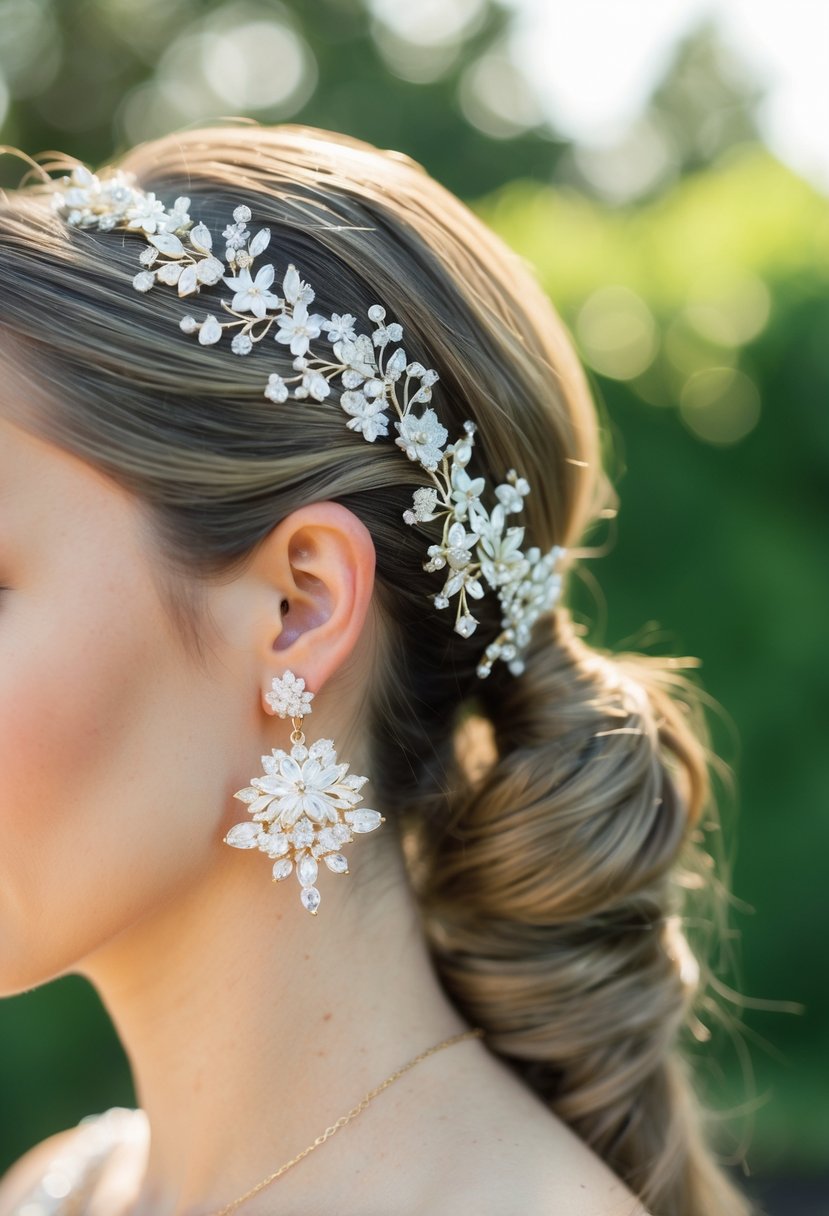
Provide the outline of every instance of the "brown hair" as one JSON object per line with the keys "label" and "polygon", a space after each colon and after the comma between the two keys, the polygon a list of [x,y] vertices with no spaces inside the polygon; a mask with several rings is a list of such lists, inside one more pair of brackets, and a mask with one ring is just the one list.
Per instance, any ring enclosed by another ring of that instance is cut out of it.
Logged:
{"label": "brown hair", "polygon": [[[482,681],[474,666],[501,626],[496,595],[474,602],[481,624],[470,640],[453,631],[455,611],[426,609],[443,578],[421,569],[427,546],[440,540],[439,524],[404,525],[401,518],[424,474],[389,440],[366,443],[331,400],[274,404],[263,397],[262,359],[231,355],[226,341],[208,348],[179,332],[182,303],[168,288],[142,295],[131,286],[142,245],[129,234],[70,228],[44,205],[45,182],[10,192],[0,203],[0,330],[36,391],[23,405],[22,424],[87,461],[133,492],[153,526],[162,583],[186,644],[203,656],[199,591],[207,579],[238,570],[277,521],[309,501],[334,498],[355,512],[371,532],[376,550],[376,602],[383,622],[381,672],[366,709],[375,804],[396,816],[438,974],[464,1016],[487,1031],[487,1043],[612,1167],[657,1216],[744,1216],[753,1210],[722,1169],[709,1142],[683,1036],[706,1037],[696,1011],[713,1007],[702,952],[690,951],[688,898],[711,896],[721,915],[727,890],[704,846],[703,828],[719,826],[711,778],[716,767],[699,687],[677,669],[695,662],[590,647],[564,602],[537,622],[520,677],[499,661]],[[514,466],[532,486],[521,517],[528,545],[574,547],[618,500],[603,463],[595,405],[567,332],[528,266],[410,157],[344,135],[300,125],[248,125],[182,131],[139,146],[117,162],[168,204],[189,195],[192,214],[219,232],[238,203],[252,204],[255,224],[270,225],[278,276],[293,261],[317,292],[313,310],[364,316],[375,301],[403,325],[406,356],[440,372],[433,403],[452,441],[470,418],[478,425],[472,468],[494,485]],[[273,342],[266,370],[292,374],[290,353]]]}

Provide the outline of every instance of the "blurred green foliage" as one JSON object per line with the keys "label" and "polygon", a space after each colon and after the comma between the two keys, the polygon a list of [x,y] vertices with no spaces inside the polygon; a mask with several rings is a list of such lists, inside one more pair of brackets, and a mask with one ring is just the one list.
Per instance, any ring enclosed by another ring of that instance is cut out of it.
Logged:
{"label": "blurred green foliage", "polygon": [[[520,182],[508,185],[475,207],[515,250],[530,260],[567,324],[586,364],[612,447],[621,507],[609,552],[594,564],[576,599],[596,643],[701,657],[700,681],[723,707],[718,730],[720,751],[737,772],[739,801],[726,816],[735,903],[731,919],[742,969],[736,988],[747,996],[743,1053],[723,1039],[711,1070],[711,1090],[722,1108],[747,1101],[754,1083],[759,1097],[750,1158],[767,1170],[827,1168],[829,1152],[829,988],[822,935],[829,920],[829,753],[826,748],[829,580],[829,201],[759,148],[746,148],[647,205],[611,211],[582,196]],[[712,391],[696,396],[688,388],[717,370]]]}
{"label": "blurred green foliage", "polygon": [[[503,49],[512,11],[495,0],[448,0],[430,4],[431,20],[417,21],[417,9],[377,0],[320,0],[282,3],[277,0],[5,0],[0,0],[0,131],[4,142],[32,151],[59,146],[96,165],[124,147],[172,128],[230,114],[247,114],[262,122],[295,121],[355,134],[383,147],[401,148],[429,165],[434,174],[454,191],[475,196],[516,175],[547,179],[564,144],[551,129]],[[0,164],[0,186],[19,181],[19,163]],[[2,122],[4,77],[11,97]]]}
{"label": "blurred green foliage", "polygon": [[[721,1036],[697,1052],[705,1086],[718,1108],[739,1107],[758,1089],[748,1156],[755,1172],[829,1167],[829,995],[822,938],[829,910],[827,782],[827,491],[829,476],[829,202],[754,143],[748,109],[703,165],[682,92],[699,106],[687,74],[700,60],[686,47],[652,103],[685,137],[676,172],[636,203],[612,206],[576,184],[565,146],[524,97],[524,117],[474,106],[475,65],[497,55],[508,22],[504,10],[484,1],[466,4],[467,21],[444,38],[442,70],[431,80],[423,45],[409,44],[376,16],[389,6],[344,0],[292,5],[164,0],[52,3],[47,0],[0,0],[0,64],[11,95],[1,137],[31,153],[57,146],[95,164],[135,138],[221,114],[250,114],[264,122],[291,120],[342,130],[409,153],[465,199],[532,265],[569,328],[590,375],[622,508],[573,587],[574,605],[594,644],[701,657],[700,681],[725,712],[712,721],[719,751],[737,772],[739,801],[725,807],[726,852],[733,858],[733,938],[721,944],[717,971],[726,1007],[730,984],[747,997],[741,1043]],[[76,976],[0,1003],[0,1171],[32,1143],[92,1111],[135,1102],[127,1062],[97,996]],[[312,82],[281,101],[254,96],[215,37],[276,17],[293,32]],[[210,92],[221,63],[240,100]],[[4,185],[17,183],[20,161],[0,161]]]}

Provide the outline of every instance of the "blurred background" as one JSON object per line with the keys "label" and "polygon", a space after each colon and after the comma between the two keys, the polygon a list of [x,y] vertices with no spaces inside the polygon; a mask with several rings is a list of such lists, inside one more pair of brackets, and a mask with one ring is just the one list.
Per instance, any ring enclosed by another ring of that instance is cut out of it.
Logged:
{"label": "blurred background", "polygon": [[[569,328],[590,377],[622,506],[573,588],[576,612],[596,645],[700,657],[699,680],[719,705],[711,721],[716,748],[736,775],[736,791],[722,790],[724,876],[732,890],[728,930],[712,948],[717,998],[735,1024],[710,1018],[711,1041],[698,1048],[700,1087],[715,1110],[723,1158],[774,1216],[829,1215],[829,990],[826,937],[829,920],[829,643],[829,200],[829,5],[823,0],[626,0],[585,0],[566,6],[554,0],[276,0],[0,0],[0,141],[33,154],[57,148],[96,166],[130,144],[210,118],[243,114],[263,122],[296,121],[344,131],[411,155],[464,200],[533,265]],[[0,1004],[0,1173],[36,1140],[113,1104],[135,1105],[126,1059],[103,1010],[87,982],[71,976]],[[0,157],[0,186],[15,186],[26,168],[19,159]]]}

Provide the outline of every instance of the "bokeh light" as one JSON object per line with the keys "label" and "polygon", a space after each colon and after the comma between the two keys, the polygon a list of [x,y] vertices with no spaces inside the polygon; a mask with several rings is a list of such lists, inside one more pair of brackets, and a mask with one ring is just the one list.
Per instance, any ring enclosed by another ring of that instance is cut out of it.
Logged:
{"label": "bokeh light", "polygon": [[390,70],[402,79],[421,84],[433,83],[447,73],[457,61],[466,41],[479,30],[486,16],[484,0],[421,0],[416,4],[401,4],[396,0],[371,0],[369,7],[373,15],[372,34],[377,47]]}
{"label": "bokeh light", "polygon": [[0,63],[9,95],[17,99],[38,98],[56,78],[62,62],[60,33],[51,6],[46,0],[0,0]]}
{"label": "bokeh light", "polygon": [[757,425],[760,415],[760,396],[757,386],[751,378],[739,369],[731,367],[709,367],[695,372],[687,381],[680,394],[679,413],[687,427],[700,438],[712,444],[723,445],[733,444],[742,439]]}
{"label": "bokeh light", "polygon": [[508,139],[542,124],[544,116],[537,98],[520,64],[516,62],[505,43],[497,44],[465,69],[459,83],[458,98],[462,111],[469,122],[492,138]]}
{"label": "bokeh light", "polygon": [[225,5],[197,24],[187,26],[161,53],[155,75],[129,92],[116,115],[116,124],[125,142],[132,143],[160,135],[183,124],[232,111],[252,114],[264,121],[282,121],[297,111],[309,98],[317,85],[318,71],[314,55],[289,14],[280,12],[282,5],[275,5],[273,15],[265,21],[260,8],[242,3]]}
{"label": "bokeh light", "polygon": [[652,362],[658,349],[658,329],[652,313],[643,299],[628,287],[616,284],[601,288],[592,293],[576,315],[575,330],[584,356],[594,369],[604,375],[620,380],[628,380],[641,375]]}
{"label": "bokeh light", "polygon": [[685,311],[688,321],[701,335],[723,346],[736,346],[754,339],[764,328],[769,318],[771,307],[771,295],[765,283],[757,276],[730,268],[715,269],[708,267],[689,287],[689,302]]}

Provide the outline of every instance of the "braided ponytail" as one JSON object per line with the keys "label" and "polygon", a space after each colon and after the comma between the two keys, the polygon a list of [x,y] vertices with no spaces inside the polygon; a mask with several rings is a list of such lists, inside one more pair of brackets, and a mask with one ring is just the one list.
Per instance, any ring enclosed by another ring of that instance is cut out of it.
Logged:
{"label": "braided ponytail", "polygon": [[459,732],[458,758],[467,757],[467,782],[456,785],[449,815],[421,832],[413,871],[436,964],[450,995],[469,1020],[486,1028],[488,1042],[615,1171],[657,1216],[747,1216],[751,1207],[718,1166],[704,1137],[703,1110],[694,1093],[689,1063],[675,1043],[682,1029],[706,1037],[693,1007],[702,990],[699,967],[682,932],[683,895],[711,879],[698,827],[711,794],[706,731],[690,681],[671,670],[679,661],[594,651],[578,637],[564,608],[537,623],[522,676],[481,682],[481,716],[470,716]]}

